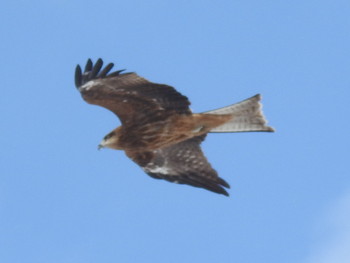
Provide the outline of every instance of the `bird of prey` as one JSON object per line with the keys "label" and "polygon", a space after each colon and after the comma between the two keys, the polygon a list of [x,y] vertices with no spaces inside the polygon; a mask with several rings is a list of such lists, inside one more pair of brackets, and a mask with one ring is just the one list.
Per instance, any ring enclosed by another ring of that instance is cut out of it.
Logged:
{"label": "bird of prey", "polygon": [[180,184],[185,184],[206,189],[210,191],[228,196],[226,188],[230,188],[229,184],[219,176],[207,160],[202,151],[200,145],[208,133],[233,132],[247,132],[256,131],[273,132],[273,128],[266,125],[266,121],[262,113],[260,104],[261,96],[258,94],[248,99],[232,105],[218,109],[197,114],[192,112],[189,107],[190,103],[187,97],[181,94],[172,87],[164,84],[153,83],[134,73],[123,73],[124,69],[109,73],[115,64],[110,63],[103,68],[103,59],[98,59],[94,65],[89,58],[83,73],[81,67],[77,65],[75,73],[75,85],[87,103],[101,106],[111,111],[119,117],[121,125],[106,135],[100,144],[99,148],[107,147],[113,149],[122,150],[150,176],[157,179],[161,179]]}

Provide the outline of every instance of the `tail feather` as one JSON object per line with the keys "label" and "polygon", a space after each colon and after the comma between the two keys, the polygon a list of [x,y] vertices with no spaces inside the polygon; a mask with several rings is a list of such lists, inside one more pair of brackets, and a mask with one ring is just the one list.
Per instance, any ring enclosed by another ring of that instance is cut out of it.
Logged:
{"label": "tail feather", "polygon": [[262,106],[260,102],[261,98],[261,94],[257,94],[257,95],[238,103],[218,109],[206,112],[203,114],[215,114],[219,115],[224,114],[232,114],[233,118],[229,121],[220,126],[214,128],[209,132],[240,132],[259,131],[272,132],[275,130],[271,127],[267,126],[267,122],[262,112],[261,108]]}

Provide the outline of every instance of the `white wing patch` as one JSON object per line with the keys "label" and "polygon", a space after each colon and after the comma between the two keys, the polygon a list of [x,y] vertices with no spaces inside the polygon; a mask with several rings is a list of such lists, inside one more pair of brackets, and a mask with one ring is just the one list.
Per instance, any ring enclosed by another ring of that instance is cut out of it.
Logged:
{"label": "white wing patch", "polygon": [[143,170],[148,173],[163,174],[168,175],[166,174],[171,174],[172,172],[172,170],[168,168],[163,166],[161,167],[162,166],[154,167],[149,167],[148,165],[145,167],[143,167]]}
{"label": "white wing patch", "polygon": [[90,80],[92,81],[89,81],[83,85],[79,87],[79,91],[88,90],[92,87],[96,85],[98,81],[94,80]]}

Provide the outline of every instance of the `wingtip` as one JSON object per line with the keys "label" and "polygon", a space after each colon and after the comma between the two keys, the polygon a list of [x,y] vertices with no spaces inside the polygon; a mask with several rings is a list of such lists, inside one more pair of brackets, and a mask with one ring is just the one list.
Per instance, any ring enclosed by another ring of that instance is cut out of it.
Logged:
{"label": "wingtip", "polygon": [[[226,191],[227,190],[221,187],[220,191],[218,192],[216,192],[225,196],[229,197],[229,193]],[[225,185],[226,188],[230,188],[228,184],[228,186]]]}
{"label": "wingtip", "polygon": [[92,60],[89,58],[87,61],[84,71],[84,73],[88,72],[92,70],[93,64]]}
{"label": "wingtip", "polygon": [[218,180],[218,181],[220,185],[225,187],[226,188],[230,189],[230,185],[223,179],[219,177]]}
{"label": "wingtip", "polygon": [[109,72],[114,66],[114,65],[113,63],[109,63],[99,74],[98,77],[101,78],[106,77]]}
{"label": "wingtip", "polygon": [[103,61],[100,57],[93,66],[93,64],[92,63],[92,68],[89,73],[89,77],[87,78],[92,79],[96,78],[103,65]]}
{"label": "wingtip", "polygon": [[218,193],[225,196],[229,197],[230,196],[228,192],[224,189],[222,187],[222,191],[218,192],[216,193]]}
{"label": "wingtip", "polygon": [[109,73],[115,64],[111,63],[107,64],[103,69],[103,65],[104,63],[102,59],[103,58],[98,58],[94,64],[90,57],[86,63],[86,64],[83,71],[79,64],[77,66],[75,72],[75,84],[77,88],[81,87],[81,86],[90,81],[96,79],[108,78],[117,77],[120,75],[127,74],[131,74],[129,73],[121,73],[126,70],[120,70],[110,73]]}
{"label": "wingtip", "polygon": [[98,58],[94,66],[94,68],[98,68],[101,69],[104,63],[102,59],[100,58]]}
{"label": "wingtip", "polygon": [[95,64],[103,64],[103,62],[102,58],[98,58]]}
{"label": "wingtip", "polygon": [[82,78],[82,73],[80,65],[77,65],[75,71],[75,85],[77,88],[81,86]]}
{"label": "wingtip", "polygon": [[213,192],[219,194],[227,196],[229,196],[229,194],[226,190],[225,188],[229,189],[230,188],[229,184],[224,181],[224,180],[220,178],[219,182],[217,184],[211,185],[205,185],[199,186],[205,189]]}

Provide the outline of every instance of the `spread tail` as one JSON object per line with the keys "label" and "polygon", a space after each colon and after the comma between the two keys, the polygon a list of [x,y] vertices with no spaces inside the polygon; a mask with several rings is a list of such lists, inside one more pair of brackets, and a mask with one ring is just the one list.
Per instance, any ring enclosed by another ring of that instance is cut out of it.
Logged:
{"label": "spread tail", "polygon": [[261,105],[260,101],[262,96],[258,93],[257,95],[238,103],[218,109],[206,112],[203,114],[214,114],[218,115],[225,114],[232,114],[233,118],[227,122],[221,125],[210,130],[210,132],[241,132],[258,131],[273,132],[274,130],[273,128],[266,125],[267,122],[261,110]]}

